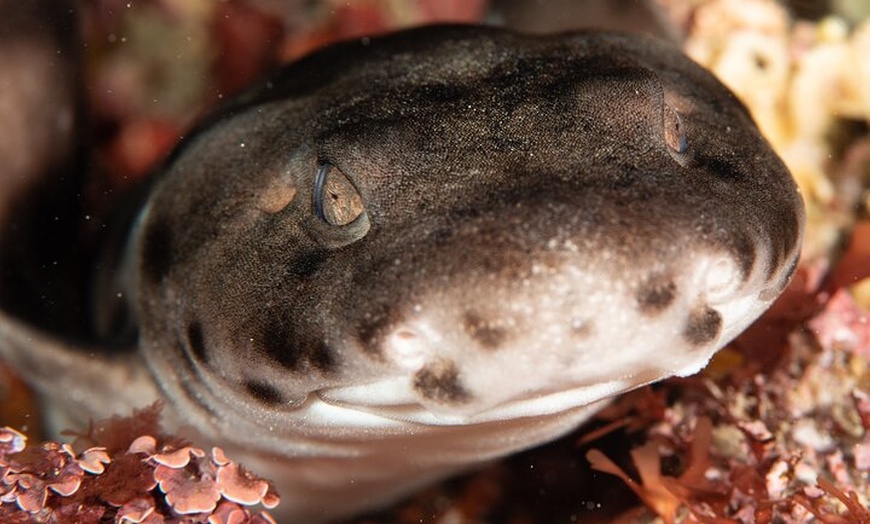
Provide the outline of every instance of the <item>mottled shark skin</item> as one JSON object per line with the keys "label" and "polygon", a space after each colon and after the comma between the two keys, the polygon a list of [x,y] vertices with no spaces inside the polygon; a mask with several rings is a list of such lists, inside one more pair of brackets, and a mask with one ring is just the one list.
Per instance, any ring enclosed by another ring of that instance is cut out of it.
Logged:
{"label": "mottled shark skin", "polygon": [[[56,410],[78,417],[102,417],[163,399],[168,427],[228,448],[230,455],[277,482],[286,522],[322,522],[383,504],[437,478],[558,437],[574,428],[616,394],[671,376],[695,374],[722,347],[759,316],[785,287],[797,263],[804,221],[803,204],[788,171],[763,139],[742,104],[710,74],[664,42],[616,33],[584,32],[532,37],[486,27],[435,26],[333,45],[292,64],[214,113],[186,137],[149,184],[122,243],[100,249],[96,318],[106,319],[101,337],[67,338],[16,311],[0,311],[0,355],[43,393]],[[114,326],[133,325],[136,339],[129,350],[106,351]]]}

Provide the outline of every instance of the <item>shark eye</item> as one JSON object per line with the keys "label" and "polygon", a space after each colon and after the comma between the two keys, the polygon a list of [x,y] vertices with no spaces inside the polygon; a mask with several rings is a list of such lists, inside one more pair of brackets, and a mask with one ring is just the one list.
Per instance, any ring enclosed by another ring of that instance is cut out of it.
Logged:
{"label": "shark eye", "polygon": [[671,105],[666,103],[663,112],[663,122],[664,138],[669,150],[672,155],[686,155],[688,148],[688,142],[685,128],[679,114]]}
{"label": "shark eye", "polygon": [[314,187],[314,210],[317,217],[326,223],[333,226],[347,226],[364,214],[365,210],[361,196],[349,179],[336,167],[327,163],[323,163],[318,166]]}

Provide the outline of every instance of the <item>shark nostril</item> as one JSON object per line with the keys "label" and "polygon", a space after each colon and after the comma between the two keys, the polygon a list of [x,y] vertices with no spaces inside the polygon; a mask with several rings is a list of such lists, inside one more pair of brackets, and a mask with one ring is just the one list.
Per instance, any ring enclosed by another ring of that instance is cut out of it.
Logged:
{"label": "shark nostril", "polygon": [[386,337],[384,341],[384,351],[388,358],[404,369],[413,370],[419,369],[425,364],[427,357],[432,351],[432,342],[420,329],[408,326],[400,326]]}
{"label": "shark nostril", "polygon": [[403,329],[395,334],[395,337],[404,341],[412,341],[418,337],[418,334],[415,332],[407,329]]}
{"label": "shark nostril", "polygon": [[702,265],[703,283],[703,288],[706,292],[707,300],[712,303],[717,303],[725,301],[731,298],[741,285],[743,283],[744,277],[739,265],[730,256],[721,256],[714,259],[707,261]]}

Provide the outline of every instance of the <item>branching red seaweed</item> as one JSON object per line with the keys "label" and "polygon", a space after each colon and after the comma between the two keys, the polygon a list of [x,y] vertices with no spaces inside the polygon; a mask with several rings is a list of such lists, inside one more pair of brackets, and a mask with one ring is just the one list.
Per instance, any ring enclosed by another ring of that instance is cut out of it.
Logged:
{"label": "branching red seaweed", "polygon": [[[771,369],[746,377],[741,373],[716,372],[700,378],[669,381],[659,389],[674,391],[675,401],[668,405],[658,422],[644,430],[648,442],[630,452],[638,481],[597,449],[586,454],[593,468],[619,477],[635,492],[647,508],[668,524],[678,522],[718,523],[722,522],[801,523],[814,518],[823,524],[870,523],[868,505],[870,494],[870,405],[867,387],[870,377],[868,316],[845,287],[829,293],[818,292],[819,310],[810,320],[795,323],[781,356]],[[666,464],[678,464],[677,474],[665,474]],[[752,367],[742,362],[741,371]]]}

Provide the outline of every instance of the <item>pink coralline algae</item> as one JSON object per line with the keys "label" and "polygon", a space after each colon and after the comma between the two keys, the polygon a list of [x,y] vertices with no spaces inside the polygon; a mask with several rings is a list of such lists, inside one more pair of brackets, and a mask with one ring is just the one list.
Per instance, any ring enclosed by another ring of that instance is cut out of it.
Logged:
{"label": "pink coralline algae", "polygon": [[152,524],[187,523],[229,524],[266,524],[275,522],[267,512],[253,513],[250,507],[259,505],[269,510],[278,505],[279,498],[270,484],[228,459],[220,448],[214,448],[209,452],[161,435],[158,423],[159,406],[154,406],[124,418],[117,417],[93,424],[87,434],[79,435],[72,444],[49,442],[29,447],[25,436],[11,427],[0,428],[0,521],[7,523],[42,522],[64,524],[82,524],[108,522]]}

